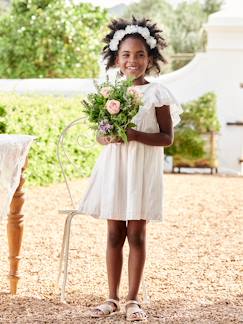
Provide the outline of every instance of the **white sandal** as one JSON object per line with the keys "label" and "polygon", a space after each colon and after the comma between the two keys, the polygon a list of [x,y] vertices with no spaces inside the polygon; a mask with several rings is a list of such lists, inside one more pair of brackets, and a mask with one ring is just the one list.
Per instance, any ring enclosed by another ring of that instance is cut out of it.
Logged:
{"label": "white sandal", "polygon": [[[136,321],[140,321],[147,322],[147,318],[146,314],[141,307],[141,305],[135,300],[130,300],[125,303],[126,310],[126,320],[131,322]],[[134,305],[132,306],[126,307],[129,305]],[[140,315],[135,315],[138,314]]]}
{"label": "white sandal", "polygon": [[[119,313],[120,311],[120,307],[118,301],[113,299],[107,299],[104,303],[96,307],[91,310],[90,316],[94,318],[99,318],[111,316]],[[113,303],[116,307],[115,309],[108,303]],[[100,311],[100,313],[95,313],[96,310]]]}

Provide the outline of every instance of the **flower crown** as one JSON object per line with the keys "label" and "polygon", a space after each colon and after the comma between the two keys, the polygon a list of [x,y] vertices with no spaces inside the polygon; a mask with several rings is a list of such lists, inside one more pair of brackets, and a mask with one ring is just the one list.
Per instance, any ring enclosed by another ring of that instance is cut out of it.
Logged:
{"label": "flower crown", "polygon": [[130,34],[138,33],[139,34],[143,37],[150,48],[151,49],[155,48],[157,43],[157,40],[153,37],[150,34],[149,28],[136,25],[127,25],[125,29],[121,29],[116,31],[114,34],[114,35],[110,42],[109,47],[111,51],[117,51],[118,49],[119,42],[123,39],[125,35]]}

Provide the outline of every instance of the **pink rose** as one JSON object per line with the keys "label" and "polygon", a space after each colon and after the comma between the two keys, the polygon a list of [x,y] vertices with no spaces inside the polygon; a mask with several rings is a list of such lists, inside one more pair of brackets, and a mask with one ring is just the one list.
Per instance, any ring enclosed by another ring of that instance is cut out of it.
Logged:
{"label": "pink rose", "polygon": [[130,87],[128,87],[127,92],[129,94],[135,97],[135,99],[141,99],[142,95],[136,88],[137,87],[132,86]]}
{"label": "pink rose", "polygon": [[100,93],[104,96],[102,97],[108,98],[110,93],[111,89],[110,87],[103,87],[100,91]]}
{"label": "pink rose", "polygon": [[106,104],[106,108],[110,114],[115,114],[119,113],[120,109],[120,102],[117,100],[108,100]]}

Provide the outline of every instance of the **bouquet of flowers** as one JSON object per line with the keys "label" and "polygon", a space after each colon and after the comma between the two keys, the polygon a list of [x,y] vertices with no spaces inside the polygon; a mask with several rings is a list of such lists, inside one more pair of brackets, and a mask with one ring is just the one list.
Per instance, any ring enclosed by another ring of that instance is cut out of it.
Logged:
{"label": "bouquet of flowers", "polygon": [[107,81],[99,85],[95,83],[97,92],[89,94],[86,100],[83,101],[84,108],[84,112],[87,116],[92,128],[97,131],[97,136],[110,136],[119,140],[121,140],[127,143],[126,129],[136,126],[132,121],[132,118],[137,114],[142,102],[141,94],[138,91],[132,84],[131,78],[126,80],[116,80],[114,85]]}

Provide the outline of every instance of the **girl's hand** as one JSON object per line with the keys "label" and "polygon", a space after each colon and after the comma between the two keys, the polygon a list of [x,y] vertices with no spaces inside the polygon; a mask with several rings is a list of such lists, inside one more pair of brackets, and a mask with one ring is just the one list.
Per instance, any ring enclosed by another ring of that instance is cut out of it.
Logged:
{"label": "girl's hand", "polygon": [[128,141],[132,141],[137,139],[137,137],[138,131],[135,130],[131,128],[128,128],[126,131],[127,136],[128,140]]}
{"label": "girl's hand", "polygon": [[124,142],[120,139],[107,135],[109,136],[99,136],[98,135],[97,140],[100,144],[105,145],[112,143],[122,143]]}

